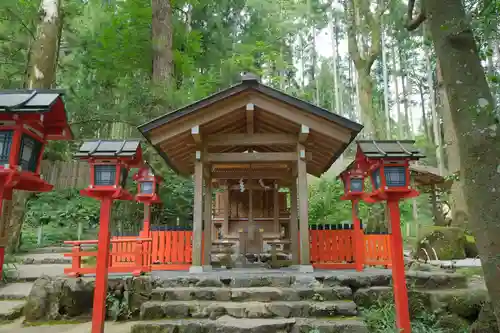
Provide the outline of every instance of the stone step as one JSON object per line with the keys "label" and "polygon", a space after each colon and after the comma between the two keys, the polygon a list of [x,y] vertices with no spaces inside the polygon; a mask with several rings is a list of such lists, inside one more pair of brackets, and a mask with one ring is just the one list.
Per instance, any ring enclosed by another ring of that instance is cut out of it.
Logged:
{"label": "stone step", "polygon": [[[155,272],[154,275],[158,281],[158,286],[165,288],[188,287],[223,287],[240,288],[263,287],[325,287],[346,286],[355,289],[377,286],[391,286],[391,270],[373,269],[367,269],[363,272],[329,271],[318,271],[309,274],[291,273],[272,274],[265,271],[260,274],[235,270],[224,271],[224,273],[216,272],[208,272],[201,275],[175,272],[177,276],[169,276],[170,272]],[[456,273],[413,271],[406,271],[407,285],[427,289],[454,288],[465,288],[468,284],[465,276]]]}
{"label": "stone step", "polygon": [[7,300],[3,301],[0,301],[0,321],[7,321],[14,320],[21,317],[24,307],[25,301]]}
{"label": "stone step", "polygon": [[205,287],[189,287],[167,288],[157,288],[152,291],[151,300],[156,301],[196,301],[194,300],[205,301],[211,300],[218,301],[232,301],[236,302],[249,301],[269,302],[274,301],[299,301],[303,300],[322,301],[351,300],[353,296],[352,291],[349,287],[337,286],[338,287],[305,288],[307,287],[289,288],[265,287],[243,288],[227,288]]}
{"label": "stone step", "polygon": [[323,320],[319,320],[307,318],[265,319],[247,319],[235,318],[228,316],[223,316],[216,320],[200,319],[176,320],[167,320],[137,323],[132,326],[131,333],[163,333],[174,332],[207,333],[219,332],[230,333],[267,333],[271,332],[276,333],[367,333],[369,332],[364,322],[360,320],[342,318],[337,320],[333,319]]}
{"label": "stone step", "polygon": [[225,315],[229,315],[236,318],[269,318],[278,317],[282,318],[297,317],[320,317],[324,318],[331,317],[346,316],[350,317],[358,315],[357,306],[353,301],[308,302],[304,301],[290,302],[280,301],[267,303],[263,302],[225,302],[203,301],[171,301],[167,302],[155,301],[147,301],[142,304],[140,308],[140,320],[151,320],[167,318],[173,319],[190,318],[206,318],[215,319]]}
{"label": "stone step", "polygon": [[11,283],[4,286],[0,288],[0,300],[22,300],[28,297],[32,287],[34,283],[25,282],[27,283]]}

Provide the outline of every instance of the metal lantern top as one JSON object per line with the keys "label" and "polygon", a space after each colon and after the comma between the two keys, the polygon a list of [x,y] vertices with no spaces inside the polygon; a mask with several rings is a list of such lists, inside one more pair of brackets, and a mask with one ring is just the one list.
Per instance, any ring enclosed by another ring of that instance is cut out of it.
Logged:
{"label": "metal lantern top", "polygon": [[60,90],[0,90],[0,122],[4,123],[10,121],[22,121],[42,128],[45,140],[70,140],[74,138],[68,124],[65,106],[63,99],[64,91]]}
{"label": "metal lantern top", "polygon": [[383,200],[387,200],[389,196],[401,198],[409,198],[418,196],[418,192],[411,188],[410,183],[410,179],[409,162],[425,157],[414,144],[415,140],[359,140],[357,143],[358,147],[356,155],[356,161],[361,165],[363,169],[369,173],[372,181],[372,192],[367,194],[363,199],[368,202],[374,202]]}
{"label": "metal lantern top", "polygon": [[64,91],[56,90],[0,90],[0,183],[7,199],[11,197],[12,190],[17,189],[29,191],[42,192],[50,191],[54,187],[40,178],[40,165],[46,140],[70,140],[73,136],[68,124],[64,102],[62,98]]}
{"label": "metal lantern top", "polygon": [[130,168],[138,167],[143,164],[142,159],[142,149],[140,144],[140,140],[90,140],[83,143],[79,150],[74,156],[76,158],[89,161],[91,178],[91,183],[88,188],[81,191],[81,195],[99,198],[109,196],[115,199],[124,200],[132,200],[132,196],[125,188],[128,173]]}
{"label": "metal lantern top", "polygon": [[133,179],[138,183],[137,195],[134,197],[137,201],[150,204],[161,203],[161,200],[158,194],[159,185],[164,179],[160,176],[155,175],[153,168],[146,162],[144,166],[140,168],[138,172],[134,175]]}
{"label": "metal lantern top", "polygon": [[362,169],[357,161],[353,161],[338,177],[343,181],[344,187],[344,195],[339,199],[344,200],[353,200],[358,199],[362,197],[364,193],[364,183],[367,173]]}

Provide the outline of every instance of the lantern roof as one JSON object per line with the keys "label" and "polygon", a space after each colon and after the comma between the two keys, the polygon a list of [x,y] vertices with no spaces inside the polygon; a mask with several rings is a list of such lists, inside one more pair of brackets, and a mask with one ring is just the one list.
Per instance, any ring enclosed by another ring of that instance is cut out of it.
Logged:
{"label": "lantern roof", "polygon": [[159,182],[163,181],[163,177],[159,176],[151,165],[146,161],[144,164],[133,177],[133,179],[137,181],[138,180],[148,177],[153,177]]}
{"label": "lantern roof", "polygon": [[367,158],[381,159],[388,158],[400,158],[417,160],[425,157],[415,145],[415,140],[357,140],[358,150],[360,152]]}
{"label": "lantern roof", "polygon": [[74,137],[68,124],[65,106],[62,97],[65,91],[59,90],[45,90],[41,89],[29,90],[0,90],[0,120],[11,120],[14,113],[23,118],[29,118],[37,114],[44,114],[39,118],[45,130],[46,139],[51,140],[70,140]]}
{"label": "lantern roof", "polygon": [[96,139],[92,140],[84,141],[77,153],[73,154],[75,158],[85,159],[96,158],[112,158],[116,159],[120,158],[124,158],[131,161],[131,166],[136,166],[142,164],[142,152],[141,143],[139,139],[123,140],[103,140]]}

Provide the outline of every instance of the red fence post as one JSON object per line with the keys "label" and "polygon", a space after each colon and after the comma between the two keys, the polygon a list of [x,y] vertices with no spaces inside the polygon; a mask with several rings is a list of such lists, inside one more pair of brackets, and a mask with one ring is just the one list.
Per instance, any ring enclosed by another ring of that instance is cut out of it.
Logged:
{"label": "red fence post", "polygon": [[355,266],[357,271],[362,271],[364,267],[365,257],[364,259],[365,246],[364,233],[361,227],[361,222],[358,216],[358,211],[359,199],[354,199],[350,202],[352,202],[352,213],[354,228],[355,250]]}
{"label": "red fence post", "polygon": [[72,260],[72,273],[68,275],[72,277],[77,277],[81,276],[80,271],[82,258],[80,255],[81,249],[81,245],[78,243],[74,243],[72,249],[72,255],[73,253]]}
{"label": "red fence post", "polygon": [[411,333],[411,327],[409,313],[408,297],[406,284],[403,251],[403,242],[400,224],[400,217],[399,200],[389,199],[387,202],[390,214],[391,221],[391,229],[392,233],[391,237],[392,265],[393,288],[396,310],[396,324],[401,333]]}
{"label": "red fence post", "polygon": [[108,274],[110,238],[109,225],[111,212],[112,200],[110,197],[103,197],[101,203],[99,232],[98,239],[99,242],[97,258],[95,287],[93,301],[92,329],[92,333],[103,333],[106,311],[106,305]]}

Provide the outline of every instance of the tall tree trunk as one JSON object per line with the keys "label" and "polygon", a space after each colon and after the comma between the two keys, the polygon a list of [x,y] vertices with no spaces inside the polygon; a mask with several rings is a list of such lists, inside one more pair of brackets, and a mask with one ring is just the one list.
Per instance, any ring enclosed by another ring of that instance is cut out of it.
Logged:
{"label": "tall tree trunk", "polygon": [[393,83],[395,87],[395,100],[397,117],[399,138],[403,139],[404,138],[406,137],[405,133],[407,133],[404,127],[404,121],[402,115],[400,104],[399,90],[398,75],[399,71],[398,70],[398,66],[396,58],[396,47],[393,47],[392,52],[393,74]]}
{"label": "tall tree trunk", "polygon": [[172,84],[173,72],[173,33],[172,10],[170,0],[152,0],[152,31],[153,53],[153,69],[152,74],[153,82],[169,86]]}
{"label": "tall tree trunk", "polygon": [[[440,133],[440,119],[437,112],[436,107],[436,96],[434,86],[434,82],[432,74],[431,60],[431,51],[429,47],[425,47],[425,51],[426,55],[425,58],[426,64],[427,82],[429,89],[429,105],[431,110],[431,114],[433,135],[432,135],[435,148],[437,165],[440,175],[444,176],[444,161],[441,138]],[[425,32],[424,37],[425,39]]]}
{"label": "tall tree trunk", "polygon": [[398,55],[400,67],[400,72],[401,84],[403,95],[404,118],[405,128],[405,133],[409,133],[408,137],[414,138],[414,129],[413,122],[410,116],[409,109],[409,103],[408,99],[411,94],[411,82],[407,80],[407,77],[405,65],[406,60],[406,56],[403,62],[403,58],[401,49],[398,50]]}
{"label": "tall tree trunk", "polygon": [[389,101],[389,97],[390,93],[388,85],[388,77],[387,54],[385,38],[385,29],[384,24],[381,18],[381,45],[382,61],[383,81],[384,103],[384,109],[386,129],[386,134],[384,138],[391,139],[392,135],[391,134],[391,121]]}
{"label": "tall tree trunk", "polygon": [[[457,134],[453,125],[451,111],[442,77],[440,64],[438,60],[436,70],[437,74],[439,103],[440,112],[443,117],[444,137],[447,155],[447,168],[450,176],[459,174],[461,166],[460,159],[460,153],[458,147]],[[465,200],[463,185],[463,180],[459,179],[459,177],[453,177],[454,179],[451,187],[450,206],[452,214],[452,226],[467,227],[468,216],[467,207]]]}
{"label": "tall tree trunk", "polygon": [[498,116],[494,109],[493,99],[482,67],[474,37],[461,0],[425,0],[423,4],[429,18],[430,31],[442,73],[442,77],[449,103],[452,121],[456,131],[461,165],[460,176],[463,181],[466,206],[470,213],[469,222],[476,240],[490,300],[493,306],[500,330],[500,260],[500,225],[497,220],[500,215],[500,168],[498,160],[500,153],[500,129]]}
{"label": "tall tree trunk", "polygon": [[424,94],[423,83],[419,83],[418,87],[419,89],[420,102],[421,106],[422,118],[422,122],[423,130],[426,136],[429,143],[433,145],[433,138],[432,136],[430,127],[428,123],[427,114],[425,108],[425,98]]}
{"label": "tall tree trunk", "polygon": [[[359,93],[359,102],[362,113],[361,119],[365,127],[364,134],[366,136],[376,138],[381,138],[381,131],[377,123],[377,119],[372,102],[374,81],[371,75],[371,69],[373,64],[380,54],[381,48],[381,33],[380,20],[385,8],[382,2],[378,4],[374,13],[370,7],[369,2],[360,2],[353,0],[346,0],[344,3],[344,9],[347,19],[348,52],[354,63],[357,74],[357,86]],[[363,35],[362,31],[367,31],[361,27],[369,25],[369,36]],[[370,45],[369,48],[365,42],[358,43],[370,39]],[[360,51],[360,43],[363,47]]]}
{"label": "tall tree trunk", "polygon": [[[28,75],[24,86],[29,89],[47,89],[52,87],[55,81],[57,63],[62,27],[61,0],[42,0],[40,6],[40,14],[36,37],[31,48],[29,67],[27,71]],[[31,194],[30,192],[20,191],[14,191],[13,199],[4,201],[4,210],[1,215],[7,222],[9,235],[9,243],[7,247],[7,252],[13,252],[19,247],[21,233],[27,201]]]}

